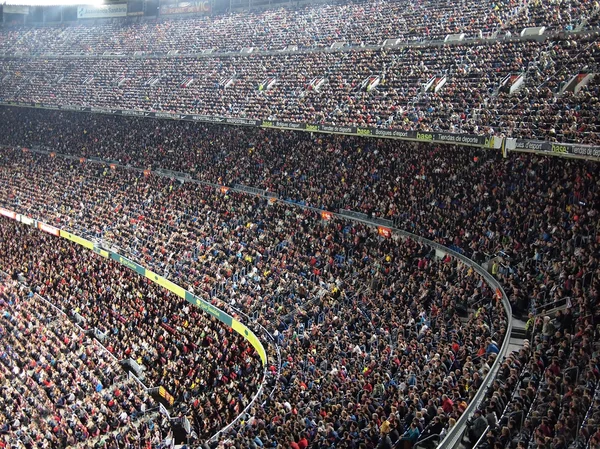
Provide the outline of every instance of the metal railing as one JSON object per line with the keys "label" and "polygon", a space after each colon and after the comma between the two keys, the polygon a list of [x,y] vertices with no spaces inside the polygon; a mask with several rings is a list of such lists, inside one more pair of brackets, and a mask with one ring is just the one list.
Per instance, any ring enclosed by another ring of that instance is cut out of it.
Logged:
{"label": "metal railing", "polygon": [[487,432],[490,430],[490,426],[488,425],[485,430],[476,442],[475,441],[474,448],[479,446],[479,445],[483,440],[486,436]]}
{"label": "metal railing", "polygon": [[421,440],[417,441],[413,447],[413,449],[417,449],[427,447],[428,445],[426,446],[422,444],[428,442],[433,442],[435,439],[438,444],[443,435],[437,434],[433,434]]}
{"label": "metal railing", "polygon": [[[492,289],[500,292],[501,296],[501,302],[506,314],[507,320],[507,326],[503,343],[490,370],[484,379],[481,386],[472,399],[467,408],[463,413],[454,426],[446,435],[438,447],[445,449],[453,449],[459,444],[466,429],[466,423],[478,408],[484,399],[487,392],[501,365],[503,359],[506,355],[508,351],[510,336],[512,329],[512,309],[507,296],[501,284],[489,273],[482,267],[466,257],[442,245],[411,233],[396,228],[392,228],[393,232],[398,235],[423,243],[444,254],[448,254],[457,259],[467,266],[471,267],[479,274],[480,274]],[[343,217],[348,218],[373,226],[379,226],[370,220],[340,215]]]}

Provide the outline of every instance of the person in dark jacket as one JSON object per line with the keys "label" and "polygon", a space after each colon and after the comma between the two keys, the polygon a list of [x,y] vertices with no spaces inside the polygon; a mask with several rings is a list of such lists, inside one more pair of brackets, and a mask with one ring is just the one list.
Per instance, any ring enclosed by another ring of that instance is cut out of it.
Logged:
{"label": "person in dark jacket", "polygon": [[485,417],[489,426],[492,428],[495,428],[497,424],[497,417],[494,411],[493,407],[488,406],[487,408],[486,406],[486,413]]}
{"label": "person in dark jacket", "polygon": [[471,443],[477,442],[487,429],[488,425],[488,421],[483,415],[481,410],[475,410],[474,418],[468,428],[468,436]]}
{"label": "person in dark jacket", "polygon": [[435,438],[431,438],[425,442],[425,440],[433,435],[439,435],[444,428],[444,424],[441,420],[439,416],[435,416],[430,425],[426,428],[425,428],[423,432],[419,438],[419,441],[423,442],[424,440],[423,446],[427,448],[432,448],[436,446],[438,442]]}
{"label": "person in dark jacket", "polygon": [[389,421],[384,421],[380,427],[380,439],[376,449],[393,449],[393,443],[389,435],[391,428]]}

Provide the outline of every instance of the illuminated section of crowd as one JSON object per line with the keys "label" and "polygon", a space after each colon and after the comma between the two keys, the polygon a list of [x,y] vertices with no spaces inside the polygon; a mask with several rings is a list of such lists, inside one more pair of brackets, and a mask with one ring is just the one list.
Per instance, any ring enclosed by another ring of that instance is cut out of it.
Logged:
{"label": "illuminated section of crowd", "polygon": [[[600,48],[596,32],[545,41],[485,42],[475,44],[414,46],[393,49],[343,52],[163,58],[107,59],[5,58],[0,67],[0,101],[20,102],[95,108],[139,110],[275,121],[427,131],[437,131],[481,135],[505,135],[513,137],[584,143],[597,143],[598,83],[595,77],[577,93],[564,89],[574,76],[597,73]],[[509,93],[510,84],[502,86],[505,81],[523,75],[524,83],[516,93]],[[426,88],[431,79],[445,79],[443,85]]]}
{"label": "illuminated section of crowd", "polygon": [[303,49],[326,48],[337,42],[343,42],[349,45],[380,45],[387,39],[398,39],[404,42],[431,40],[443,40],[447,35],[464,33],[467,38],[517,35],[526,27],[545,27],[550,31],[574,31],[582,22],[590,29],[598,24],[598,2],[589,0],[559,0],[548,3],[533,1],[522,2],[503,0],[486,3],[468,0],[458,3],[447,0],[414,2],[407,0],[391,1],[380,0],[372,2],[354,2],[345,4],[313,5],[297,8],[289,7],[258,11],[244,11],[221,15],[188,18],[176,20],[163,19],[138,23],[123,22],[82,24],[70,26],[6,29],[0,35],[0,51],[9,54],[41,54],[48,53],[74,55],[130,54],[134,52],[163,53],[174,51],[185,53],[199,53],[205,50],[239,51],[244,47],[252,47],[259,50],[281,50],[291,45]]}

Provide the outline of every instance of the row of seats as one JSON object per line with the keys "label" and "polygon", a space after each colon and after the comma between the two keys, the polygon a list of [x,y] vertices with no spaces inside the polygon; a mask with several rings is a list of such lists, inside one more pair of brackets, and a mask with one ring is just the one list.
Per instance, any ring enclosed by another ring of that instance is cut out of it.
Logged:
{"label": "row of seats", "polygon": [[387,39],[399,39],[403,41],[442,40],[449,34],[463,33],[470,38],[485,36],[518,34],[526,27],[544,26],[553,31],[575,30],[580,24],[591,28],[597,25],[599,4],[591,0],[554,0],[550,2],[502,0],[486,3],[469,0],[460,2],[427,0],[416,3],[406,0],[389,1],[379,0],[375,2],[355,2],[347,4],[316,5],[299,8],[282,8],[257,12],[239,12],[223,15],[190,18],[179,20],[162,20],[133,23],[122,22],[71,26],[7,29],[0,32],[0,52],[34,54],[52,53],[72,55],[114,53],[120,54],[137,52],[162,53],[173,51],[192,53],[212,49],[223,51],[239,51],[247,46],[262,50],[281,50],[289,46],[304,48],[324,48],[341,41],[349,45],[380,45]]}
{"label": "row of seats", "polygon": [[[308,123],[486,135],[499,134],[513,137],[567,142],[598,143],[596,116],[598,107],[598,77],[578,92],[562,91],[571,78],[582,73],[597,73],[600,51],[597,34],[589,34],[563,40],[538,42],[525,41],[471,45],[412,47],[383,51],[363,51],[344,53],[309,53],[288,55],[227,56],[204,58],[133,59],[4,59],[0,69],[0,101],[170,112],[298,123]],[[505,80],[521,74],[525,77],[524,85],[511,95],[502,86]],[[438,90],[424,89],[431,78],[444,78],[447,82]]]}

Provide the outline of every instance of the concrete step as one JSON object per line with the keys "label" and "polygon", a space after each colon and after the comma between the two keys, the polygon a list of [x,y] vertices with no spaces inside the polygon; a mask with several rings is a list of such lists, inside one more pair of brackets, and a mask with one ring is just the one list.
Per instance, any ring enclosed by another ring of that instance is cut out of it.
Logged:
{"label": "concrete step", "polygon": [[510,337],[512,339],[524,340],[526,336],[526,332],[525,328],[526,324],[525,322],[519,319],[513,319],[513,324],[512,331]]}
{"label": "concrete step", "polygon": [[527,334],[525,330],[526,329],[514,329],[513,327],[513,329],[510,336],[511,339],[519,339],[523,340],[525,339]]}
{"label": "concrete step", "polygon": [[514,317],[512,322],[513,324],[513,329],[525,329],[526,325],[526,322],[520,319],[515,318]]}
{"label": "concrete step", "polygon": [[517,339],[510,339],[508,348],[507,355],[513,352],[513,351],[517,351],[521,349],[524,346],[523,341],[525,340]]}

